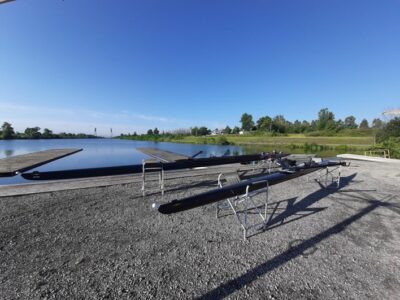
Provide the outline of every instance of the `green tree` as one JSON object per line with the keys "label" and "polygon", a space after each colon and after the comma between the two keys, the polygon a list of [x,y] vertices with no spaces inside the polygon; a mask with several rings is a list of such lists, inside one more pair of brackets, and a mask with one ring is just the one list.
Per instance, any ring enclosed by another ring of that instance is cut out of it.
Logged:
{"label": "green tree", "polygon": [[230,134],[232,131],[232,129],[228,126],[226,126],[224,130],[223,128],[223,133],[226,134]]}
{"label": "green tree", "polygon": [[201,126],[203,127],[198,128],[198,134],[199,136],[203,136],[207,135],[211,133],[211,129],[210,131],[207,127]]}
{"label": "green tree", "polygon": [[312,131],[311,130],[311,125],[308,121],[304,120],[302,122],[302,132]]}
{"label": "green tree", "polygon": [[310,131],[314,131],[318,129],[318,121],[316,120],[312,120],[310,124]]}
{"label": "green tree", "polygon": [[376,129],[380,129],[384,127],[384,123],[379,118],[375,118],[372,122],[372,128]]}
{"label": "green tree", "polygon": [[282,133],[286,133],[288,128],[288,123],[283,116],[284,115],[278,115],[274,117],[272,121],[272,130],[276,132]]}
{"label": "green tree", "polygon": [[196,136],[198,136],[198,131],[200,129],[196,126],[192,128],[191,129],[191,135]]}
{"label": "green tree", "polygon": [[382,142],[392,137],[400,137],[400,117],[395,117],[384,125],[384,127],[378,131],[377,136],[378,142]]}
{"label": "green tree", "polygon": [[12,139],[14,137],[15,133],[13,128],[11,124],[7,122],[4,122],[1,128],[2,130],[2,138],[5,139]]}
{"label": "green tree", "polygon": [[256,123],[257,125],[257,129],[263,131],[271,131],[272,127],[271,129],[272,123],[272,119],[268,116],[263,116],[258,119]]}
{"label": "green tree", "polygon": [[40,128],[41,127],[35,127],[29,128],[30,127],[26,128],[24,132],[27,138],[32,139],[37,139],[41,137]]}
{"label": "green tree", "polygon": [[45,138],[49,138],[53,137],[53,132],[49,129],[45,128],[43,131],[42,137],[43,136]]}
{"label": "green tree", "polygon": [[150,129],[147,131],[147,135],[153,135],[153,131],[154,130]]}
{"label": "green tree", "polygon": [[341,120],[343,119],[338,119],[340,120],[336,121],[336,125],[335,126],[336,130],[343,130],[345,127],[345,125],[343,121]]}
{"label": "green tree", "polygon": [[389,121],[384,128],[388,136],[395,137],[399,137],[400,135],[400,117],[395,117],[395,118]]}
{"label": "green tree", "polygon": [[369,124],[367,120],[365,119],[363,119],[360,124],[359,127],[361,129],[367,129],[369,128]]}
{"label": "green tree", "polygon": [[242,129],[248,131],[249,131],[253,128],[254,124],[252,115],[245,113],[243,113],[240,121],[242,125]]}
{"label": "green tree", "polygon": [[319,130],[331,130],[335,129],[335,118],[333,113],[328,110],[328,108],[324,108],[320,110],[318,114],[318,119],[316,123],[318,131]]}
{"label": "green tree", "polygon": [[291,131],[295,133],[300,133],[304,131],[302,124],[299,120],[295,120],[291,127],[292,129]]}
{"label": "green tree", "polygon": [[239,134],[240,130],[241,129],[237,126],[235,126],[232,130],[232,134]]}
{"label": "green tree", "polygon": [[159,131],[157,127],[153,130],[154,135],[159,135]]}
{"label": "green tree", "polygon": [[357,119],[353,116],[349,116],[345,118],[344,123],[345,127],[349,129],[354,129],[358,127],[355,121]]}

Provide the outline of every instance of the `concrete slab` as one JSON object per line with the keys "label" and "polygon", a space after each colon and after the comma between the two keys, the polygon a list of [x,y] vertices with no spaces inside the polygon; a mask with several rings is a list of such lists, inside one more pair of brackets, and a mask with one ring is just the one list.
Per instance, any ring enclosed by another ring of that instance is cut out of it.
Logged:
{"label": "concrete slab", "polygon": [[362,155],[348,154],[340,154],[336,156],[339,158],[356,160],[369,161],[374,162],[393,163],[400,164],[400,160],[398,159],[391,159],[379,157],[366,156]]}

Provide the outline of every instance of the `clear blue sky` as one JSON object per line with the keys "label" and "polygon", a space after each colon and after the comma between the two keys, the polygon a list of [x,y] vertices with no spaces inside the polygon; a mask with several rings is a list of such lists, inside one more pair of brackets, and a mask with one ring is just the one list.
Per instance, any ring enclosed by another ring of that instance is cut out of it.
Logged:
{"label": "clear blue sky", "polygon": [[49,127],[55,131],[92,132],[95,126],[104,135],[112,127],[115,133],[141,131],[158,126],[162,130],[202,125],[213,128],[239,125],[240,114],[247,112],[257,119],[261,116],[282,114],[289,120],[314,120],[320,108],[327,107],[340,119],[353,114],[359,123],[364,116],[370,121],[386,109],[400,106],[400,0],[372,1],[286,1],[184,0],[136,1],[18,0],[0,6],[0,122],[10,121],[18,131],[30,126]]}

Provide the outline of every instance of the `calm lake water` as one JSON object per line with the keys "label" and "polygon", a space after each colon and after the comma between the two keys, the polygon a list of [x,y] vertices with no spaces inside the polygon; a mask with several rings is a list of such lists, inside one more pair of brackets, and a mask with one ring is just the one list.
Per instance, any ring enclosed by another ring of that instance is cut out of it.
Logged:
{"label": "calm lake water", "polygon": [[[240,147],[236,146],[202,145],[169,143],[163,142],[155,143],[157,142],[136,141],[112,139],[57,139],[53,140],[0,140],[0,159],[7,157],[39,151],[50,149],[63,148],[83,148],[82,151],[31,170],[46,171],[70,169],[99,167],[132,164],[140,164],[142,160],[149,157],[137,150],[136,147],[150,147],[162,149],[184,154],[191,156],[202,150],[203,153],[196,157],[209,157],[210,155],[219,156],[226,154],[230,155],[243,154],[244,150]],[[5,178],[0,178],[0,184],[21,183],[28,181],[19,176]]]}
{"label": "calm lake water", "polygon": [[[140,164],[142,160],[149,157],[137,150],[136,147],[150,147],[162,149],[184,154],[191,156],[202,150],[204,152],[197,157],[203,157],[227,155],[232,155],[267,152],[274,150],[281,151],[288,153],[300,153],[303,151],[296,149],[295,151],[283,147],[277,148],[273,146],[231,146],[209,145],[181,144],[162,142],[156,142],[136,141],[112,139],[55,139],[53,140],[0,140],[0,159],[7,157],[39,151],[50,149],[63,148],[83,148],[82,151],[39,167],[33,170],[44,171],[98,167],[133,164]],[[0,178],[0,184],[5,184],[31,182],[18,176],[6,178]],[[335,155],[334,153],[326,152],[321,152],[317,154],[323,157]]]}

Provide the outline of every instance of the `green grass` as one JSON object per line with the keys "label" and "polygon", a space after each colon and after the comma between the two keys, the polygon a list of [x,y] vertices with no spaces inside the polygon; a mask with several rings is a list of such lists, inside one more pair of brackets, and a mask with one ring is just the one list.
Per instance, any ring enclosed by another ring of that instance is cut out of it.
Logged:
{"label": "green grass", "polygon": [[242,146],[246,153],[256,153],[264,151],[267,152],[274,150],[290,153],[317,153],[322,157],[328,157],[343,153],[363,154],[365,150],[370,149],[373,144],[373,136],[310,136],[302,134],[293,134],[276,136],[266,135],[249,135],[234,135],[212,136],[203,136],[199,137],[193,136],[146,136],[144,140],[152,141],[165,142],[184,143],[199,144],[238,145]]}
{"label": "green grass", "polygon": [[[228,143],[238,145],[249,145],[253,144],[258,145],[304,145],[305,143],[312,144],[336,146],[345,145],[352,147],[370,147],[373,143],[373,137],[357,137],[335,136],[330,137],[318,136],[306,136],[302,134],[293,134],[286,136],[262,136],[240,135],[224,135]],[[210,136],[205,137],[185,136],[178,140],[169,140],[172,142],[191,143],[198,144],[215,144],[219,137],[217,136],[214,137]]]}

